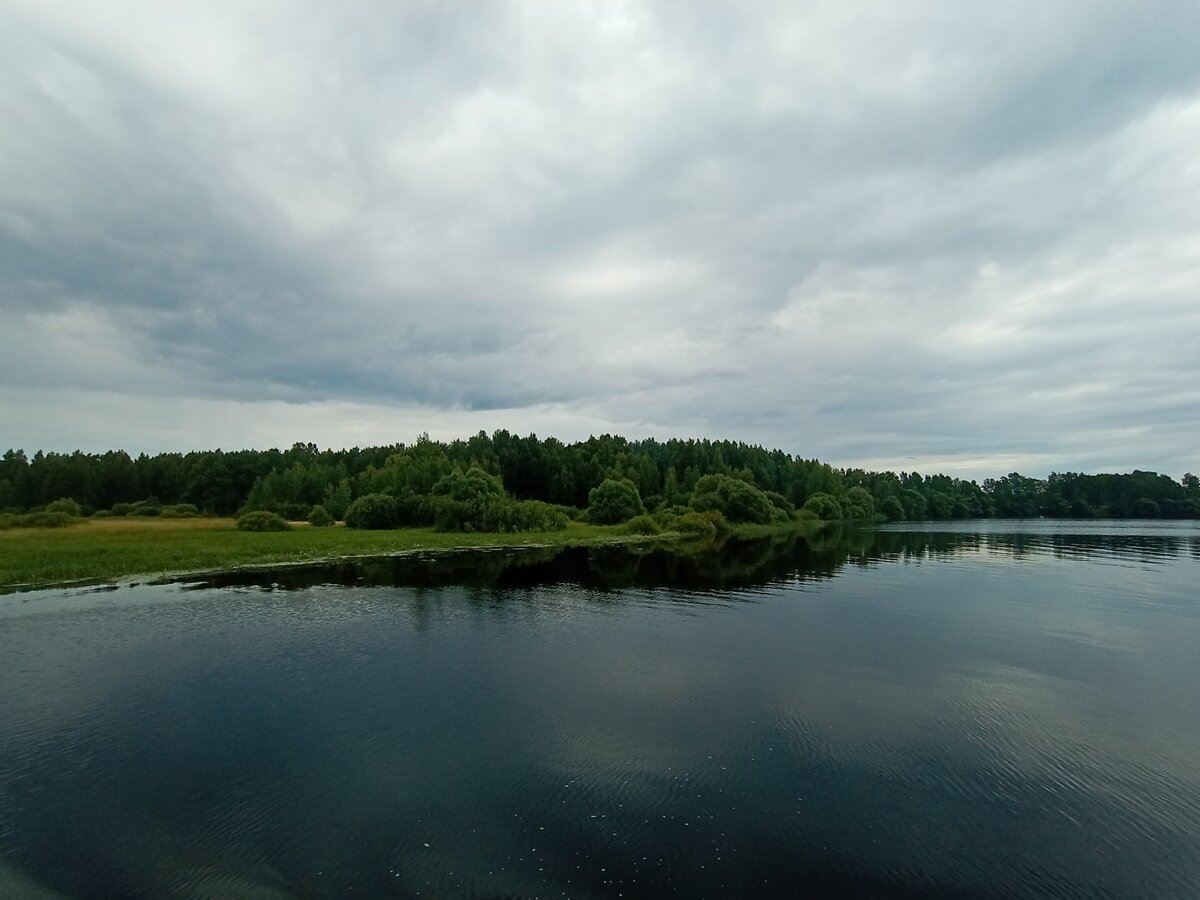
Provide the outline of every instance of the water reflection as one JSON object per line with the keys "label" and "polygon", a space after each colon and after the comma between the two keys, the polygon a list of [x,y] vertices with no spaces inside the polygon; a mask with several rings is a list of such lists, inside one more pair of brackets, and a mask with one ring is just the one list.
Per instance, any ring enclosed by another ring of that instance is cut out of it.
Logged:
{"label": "water reflection", "polygon": [[96,605],[62,609],[30,597],[24,607],[44,611],[0,622],[6,685],[0,713],[0,896],[9,897],[796,897],[1190,897],[1200,889],[1200,716],[1193,689],[1200,671],[1194,535],[829,530],[809,537],[731,543],[712,552],[589,550],[444,554],[255,573],[96,594]]}
{"label": "water reflection", "polygon": [[965,531],[916,525],[878,529],[832,524],[806,534],[786,534],[754,540],[731,540],[704,546],[651,545],[629,548],[615,546],[577,549],[529,548],[433,552],[411,555],[360,558],[330,563],[307,564],[276,569],[262,568],[184,579],[194,588],[253,586],[298,591],[319,585],[436,587],[460,585],[501,590],[526,588],[542,584],[570,583],[598,590],[668,587],[698,590],[734,590],[782,583],[833,578],[848,567],[868,567],[884,561],[945,561],[979,555],[1002,556],[1021,561],[1047,555],[1059,559],[1108,560],[1136,565],[1152,565],[1184,557],[1200,558],[1200,531],[1176,528],[1167,533],[1073,532],[978,532],[970,529],[974,523],[955,523]]}

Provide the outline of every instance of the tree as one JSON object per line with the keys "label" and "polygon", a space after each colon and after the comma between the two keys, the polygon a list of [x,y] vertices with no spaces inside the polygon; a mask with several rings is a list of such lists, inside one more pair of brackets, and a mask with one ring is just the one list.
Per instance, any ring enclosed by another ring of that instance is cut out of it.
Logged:
{"label": "tree", "polygon": [[626,521],[635,516],[644,513],[645,509],[637,488],[631,480],[607,478],[590,491],[588,497],[588,517],[591,522],[598,524],[614,524]]}
{"label": "tree", "polygon": [[345,518],[347,527],[363,529],[391,529],[398,525],[398,515],[395,499],[385,494],[367,494],[354,501],[347,510]]}
{"label": "tree", "polygon": [[738,477],[721,474],[711,474],[702,477],[697,482],[689,506],[698,512],[717,511],[730,521],[764,524],[786,518],[786,513],[776,507],[763,491]]}
{"label": "tree", "polygon": [[844,514],[840,504],[834,496],[825,492],[817,492],[808,498],[802,508],[816,515],[818,519],[826,521],[836,521],[844,518]]}

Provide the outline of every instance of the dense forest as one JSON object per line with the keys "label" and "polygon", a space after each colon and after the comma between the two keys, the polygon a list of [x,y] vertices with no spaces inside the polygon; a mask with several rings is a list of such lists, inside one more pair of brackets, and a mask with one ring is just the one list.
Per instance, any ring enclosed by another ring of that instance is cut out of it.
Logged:
{"label": "dense forest", "polygon": [[[632,440],[606,435],[571,444],[501,431],[446,443],[420,436],[414,443],[330,451],[299,442],[289,449],[165,453],[132,457],[121,451],[64,454],[8,450],[0,461],[0,512],[31,512],[62,498],[72,498],[87,516],[94,513],[154,515],[169,507],[225,515],[250,510],[269,510],[291,519],[306,518],[318,504],[339,520],[362,498],[386,498],[386,519],[392,524],[470,525],[492,531],[534,526],[539,518],[588,510],[595,522],[664,509],[720,510],[733,520],[764,521],[800,510],[822,519],[938,520],[981,517],[1078,517],[1200,518],[1200,479],[1188,473],[1179,481],[1157,473],[1103,474],[1054,473],[1044,480],[1013,474],[977,483],[947,476],[840,469],[815,460],[737,442],[702,440]],[[469,520],[482,499],[491,498],[492,520]],[[507,504],[502,511],[493,501],[500,496]]]}

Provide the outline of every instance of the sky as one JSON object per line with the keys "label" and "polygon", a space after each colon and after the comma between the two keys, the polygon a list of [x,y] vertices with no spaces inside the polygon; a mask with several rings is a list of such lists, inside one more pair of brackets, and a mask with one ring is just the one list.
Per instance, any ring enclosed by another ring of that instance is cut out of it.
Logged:
{"label": "sky", "polygon": [[985,477],[1013,471],[1200,471],[1200,5],[1193,0],[1013,2],[562,2],[75,2],[4,0],[0,19],[0,447],[148,451],[285,446],[301,440],[332,448],[460,437],[499,428],[574,441],[595,434],[736,439],[840,465]]}

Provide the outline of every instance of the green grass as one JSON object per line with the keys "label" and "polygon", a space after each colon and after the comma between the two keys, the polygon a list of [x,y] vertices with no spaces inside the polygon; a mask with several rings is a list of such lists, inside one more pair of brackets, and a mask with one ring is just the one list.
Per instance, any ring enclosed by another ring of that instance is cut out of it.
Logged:
{"label": "green grass", "polygon": [[540,533],[470,534],[437,532],[427,528],[386,531],[353,530],[344,527],[320,528],[298,525],[288,532],[256,533],[238,531],[233,519],[117,519],[87,520],[63,529],[17,528],[0,532],[0,590],[220,570],[256,565],[287,564],[430,549],[532,545],[568,546],[644,542],[646,537],[620,534],[620,526],[600,526],[571,523],[565,531]]}

